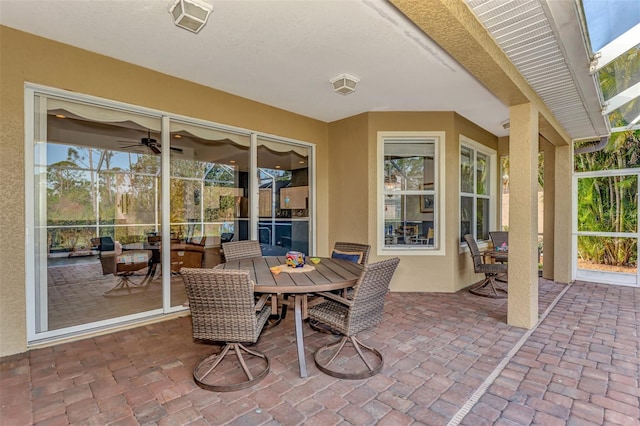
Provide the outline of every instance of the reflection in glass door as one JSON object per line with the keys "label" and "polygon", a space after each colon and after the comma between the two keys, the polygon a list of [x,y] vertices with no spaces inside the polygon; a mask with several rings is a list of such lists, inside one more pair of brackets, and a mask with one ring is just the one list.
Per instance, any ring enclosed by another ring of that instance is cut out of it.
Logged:
{"label": "reflection in glass door", "polygon": [[34,331],[45,336],[51,331],[88,324],[102,324],[114,318],[130,318],[162,307],[162,292],[150,280],[148,274],[152,253],[145,246],[147,235],[157,230],[157,219],[160,163],[156,145],[152,142],[159,133],[162,122],[157,118],[50,97],[35,96],[35,105],[33,149],[34,177],[34,270],[33,305]]}
{"label": "reflection in glass door", "polygon": [[264,255],[281,255],[289,251],[299,251],[309,255],[312,248],[310,242],[310,194],[309,190],[311,147],[263,138],[258,138],[257,155],[258,173],[258,216],[257,233]]}
{"label": "reflection in glass door", "polygon": [[638,269],[638,243],[640,235],[638,229],[639,213],[638,208],[639,174],[638,169],[577,173],[574,179],[574,187],[577,191],[575,206],[577,217],[574,233],[574,244],[576,256],[574,260],[574,275],[576,279],[614,284],[640,286],[640,280]]}
{"label": "reflection in glass door", "polygon": [[[221,130],[172,120],[170,127],[171,131],[170,190],[170,223],[172,288],[185,289],[179,274],[182,267],[198,268],[203,267],[211,268],[222,262],[221,241],[249,240],[248,229],[249,217],[248,178],[250,147],[250,137],[246,134],[236,134]],[[172,291],[171,305],[176,306],[185,302],[178,291]]]}

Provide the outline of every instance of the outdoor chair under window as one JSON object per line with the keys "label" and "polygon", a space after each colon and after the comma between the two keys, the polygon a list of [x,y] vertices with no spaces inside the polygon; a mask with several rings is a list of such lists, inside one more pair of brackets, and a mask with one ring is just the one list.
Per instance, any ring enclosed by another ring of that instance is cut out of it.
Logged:
{"label": "outdoor chair under window", "polygon": [[477,284],[474,285],[468,290],[473,294],[486,297],[499,298],[503,298],[507,297],[507,290],[496,283],[496,278],[502,275],[506,275],[508,270],[508,265],[500,263],[485,263],[485,256],[479,249],[475,239],[471,234],[465,234],[464,239],[467,243],[473,262],[475,272],[484,274],[485,278]]}
{"label": "outdoor chair under window", "polygon": [[[354,288],[352,299],[347,299],[333,293],[321,293],[327,300],[309,309],[309,318],[325,324],[338,332],[343,336],[338,342],[324,346],[317,350],[314,355],[315,364],[323,372],[334,377],[346,379],[363,379],[375,375],[382,369],[384,362],[382,355],[379,351],[363,343],[355,337],[360,332],[375,326],[382,320],[385,298],[390,282],[399,262],[399,258],[393,258],[366,265]],[[363,363],[362,368],[354,369],[355,363],[350,359],[345,361],[344,357],[352,357],[354,361],[360,359]],[[345,345],[349,341],[354,350],[350,350]],[[343,358],[337,359],[341,353]]]}
{"label": "outdoor chair under window", "polygon": [[[206,357],[197,364],[193,372],[194,381],[203,389],[215,391],[233,391],[246,388],[260,381],[268,374],[270,367],[269,359],[263,354],[254,349],[248,349],[243,343],[256,343],[264,326],[270,316],[270,308],[265,304],[269,295],[263,295],[256,303],[253,289],[254,283],[250,280],[248,271],[240,270],[225,270],[202,268],[182,268],[181,274],[185,285],[191,311],[193,334],[194,339],[210,342],[224,342],[220,352]],[[235,352],[236,357],[227,357],[229,351]]]}
{"label": "outdoor chair under window", "polygon": [[[508,231],[490,231],[489,235],[493,245],[494,250],[508,250]],[[508,254],[505,253],[504,255],[494,255],[494,259],[500,263],[504,263],[508,261]]]}

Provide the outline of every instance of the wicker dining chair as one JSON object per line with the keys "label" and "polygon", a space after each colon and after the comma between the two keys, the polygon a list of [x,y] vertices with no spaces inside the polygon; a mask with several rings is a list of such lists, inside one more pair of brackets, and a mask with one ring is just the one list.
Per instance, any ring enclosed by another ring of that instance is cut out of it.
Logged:
{"label": "wicker dining chair", "polygon": [[[332,257],[343,258],[343,259],[352,260],[359,259],[357,263],[365,265],[368,262],[371,246],[366,244],[347,242],[335,242],[332,252]],[[339,334],[339,332],[333,330],[325,324],[311,319],[309,321],[310,327],[316,331],[331,334]],[[311,307],[322,302],[324,299],[313,294],[311,301],[306,301],[305,305]],[[342,291],[344,297],[351,299],[353,296],[353,291],[351,288]],[[282,309],[286,312],[286,308]],[[336,291],[335,293],[340,293]]]}
{"label": "wicker dining chair", "polygon": [[[194,339],[212,342],[225,342],[220,352],[207,356],[198,363],[192,373],[197,385],[206,390],[219,391],[233,391],[249,387],[263,379],[270,370],[270,360],[263,354],[254,349],[249,349],[241,343],[256,343],[264,326],[270,316],[270,308],[265,304],[269,295],[263,295],[256,304],[254,297],[253,284],[249,277],[249,272],[244,270],[221,270],[202,268],[182,268],[181,272],[189,301],[192,321],[192,331]],[[235,352],[237,360],[227,359],[223,367],[219,367],[229,351]],[[231,370],[228,363],[234,363],[236,368]],[[251,356],[246,360],[243,354]],[[240,374],[239,367],[244,374]]]}
{"label": "wicker dining chair", "polygon": [[[385,298],[390,282],[399,262],[399,258],[389,259],[366,265],[354,288],[353,299],[347,299],[333,293],[321,293],[327,300],[309,309],[309,318],[325,324],[338,332],[343,336],[338,342],[324,346],[317,350],[314,355],[315,364],[323,372],[334,377],[345,379],[363,379],[375,375],[382,369],[384,362],[382,355],[378,350],[366,345],[356,338],[357,334],[378,324],[382,318]],[[347,342],[351,343],[360,359],[364,362],[364,367],[357,371],[348,371],[354,364],[343,359],[335,363],[335,368],[331,366],[343,350]],[[340,366],[347,367],[340,370]]]}
{"label": "wicker dining chair", "polygon": [[480,252],[475,238],[470,234],[465,234],[464,239],[467,243],[473,262],[475,272],[484,274],[485,278],[477,284],[469,288],[469,292],[476,295],[495,298],[507,298],[507,289],[500,287],[495,283],[498,276],[506,276],[508,269],[508,265],[501,263],[485,263],[485,258],[484,254]]}
{"label": "wicker dining chair", "polygon": [[[504,248],[508,248],[508,231],[490,231],[489,234],[491,240],[495,251],[496,250]],[[495,260],[501,263],[508,262],[508,254],[498,255],[494,256]]]}
{"label": "wicker dining chair", "polygon": [[[242,241],[235,241],[223,243],[222,246],[226,262],[240,260],[262,256],[262,252],[260,244],[257,240],[246,240]],[[269,325],[272,326],[277,325],[284,317],[286,313],[286,308],[282,314],[278,314],[278,304],[277,294],[272,294],[271,301],[271,305],[272,315],[269,321]]]}
{"label": "wicker dining chair", "polygon": [[224,253],[225,261],[232,261],[255,257],[262,257],[262,252],[261,247],[259,242],[255,240],[246,240],[244,241],[235,241],[222,243],[222,249]]}
{"label": "wicker dining chair", "polygon": [[367,264],[371,248],[371,246],[366,244],[347,242],[335,242],[333,250],[338,251],[344,253],[362,253],[362,255],[359,264]]}

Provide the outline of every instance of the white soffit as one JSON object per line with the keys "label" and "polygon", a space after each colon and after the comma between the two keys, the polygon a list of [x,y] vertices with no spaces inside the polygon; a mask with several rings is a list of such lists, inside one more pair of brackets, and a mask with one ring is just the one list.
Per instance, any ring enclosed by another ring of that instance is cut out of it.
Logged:
{"label": "white soffit", "polygon": [[577,16],[576,5],[569,0],[545,2],[541,0],[467,0],[467,4],[487,30],[538,95],[548,107],[573,139],[583,139],[610,134],[608,124],[602,113],[598,84],[594,77],[589,74],[589,59]]}

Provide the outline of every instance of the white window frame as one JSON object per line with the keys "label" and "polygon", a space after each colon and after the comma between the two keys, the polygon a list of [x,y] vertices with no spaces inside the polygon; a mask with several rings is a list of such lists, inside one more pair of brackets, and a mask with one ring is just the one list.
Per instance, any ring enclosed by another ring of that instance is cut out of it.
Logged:
{"label": "white window frame", "polygon": [[[459,181],[458,194],[458,234],[460,234],[460,221],[462,209],[462,205],[461,200],[463,196],[468,197],[473,199],[473,203],[471,223],[471,232],[476,238],[477,229],[476,222],[477,202],[478,198],[488,200],[489,204],[489,224],[490,230],[497,230],[497,195],[496,182],[498,169],[497,152],[490,148],[460,134],[459,142],[458,157],[458,177]],[[461,165],[461,153],[463,147],[473,150],[473,166],[474,164],[473,183],[474,193],[462,192]],[[477,162],[477,153],[481,153],[489,158],[488,194],[482,195],[477,194],[476,176],[475,169]],[[477,240],[478,246],[485,249],[488,245],[488,240]],[[467,251],[467,246],[466,242],[460,241],[460,252]],[[459,240],[462,240],[463,235],[458,235]]]}
{"label": "white window frame", "polygon": [[[446,220],[444,196],[446,184],[445,179],[445,153],[446,133],[441,131],[379,131],[377,135],[377,225],[376,230],[377,254],[385,256],[395,255],[416,256],[444,256],[446,249],[444,234]],[[419,245],[413,246],[409,245],[401,247],[395,247],[391,248],[385,247],[385,236],[384,227],[385,223],[384,210],[384,149],[385,141],[400,140],[398,139],[418,141],[422,140],[434,143],[435,168],[434,173],[434,237],[435,247],[426,248]]]}

